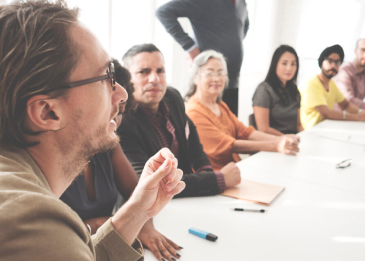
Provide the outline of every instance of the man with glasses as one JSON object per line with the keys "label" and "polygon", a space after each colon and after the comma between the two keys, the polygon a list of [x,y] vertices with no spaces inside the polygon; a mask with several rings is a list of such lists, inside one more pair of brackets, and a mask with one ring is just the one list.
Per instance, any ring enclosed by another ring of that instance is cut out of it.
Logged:
{"label": "man with glasses", "polygon": [[123,57],[124,66],[130,71],[135,90],[133,94],[138,106],[136,110],[124,117],[118,132],[123,150],[134,168],[137,174],[141,174],[143,166],[150,156],[162,148],[166,147],[170,149],[178,160],[178,167],[184,171],[183,179],[187,187],[176,197],[199,196],[213,195],[223,192],[227,186],[233,186],[238,184],[240,179],[240,171],[234,163],[228,164],[220,171],[214,172],[200,142],[195,126],[185,113],[185,105],[180,93],[172,87],[167,87],[165,69],[164,57],[158,48],[152,44],[143,44],[131,47]]}
{"label": "man with glasses", "polygon": [[365,38],[357,40],[355,51],[356,57],[354,61],[344,63],[339,69],[338,74],[333,78],[340,91],[341,91],[348,100],[356,105],[361,109],[365,109],[365,104],[364,100],[365,96]]}
{"label": "man with glasses", "polygon": [[[340,66],[344,58],[344,51],[340,45],[335,45],[325,49],[321,54],[318,60],[319,67],[321,68],[321,73],[315,76],[299,88],[301,95],[301,121],[304,129],[307,129],[326,119],[339,120],[361,121],[365,121],[365,112],[353,103],[348,101],[339,90],[332,79],[338,72]],[[337,102],[342,111],[334,110],[334,106]]]}
{"label": "man with glasses", "polygon": [[45,1],[22,1],[0,7],[1,46],[0,52],[0,207],[2,211],[0,217],[1,236],[0,241],[0,257],[5,260],[143,260],[143,249],[136,237],[142,226],[165,206],[173,196],[183,190],[185,184],[181,181],[182,171],[177,169],[177,160],[169,150],[163,149],[147,161],[138,184],[129,200],[92,236],[78,215],[58,199],[71,183],[82,171],[92,156],[115,147],[119,140],[116,131],[117,126],[115,119],[119,111],[119,105],[127,100],[127,93],[115,80],[114,66],[110,58],[94,35],[78,20],[78,9],[69,9],[63,1],[53,3]]}

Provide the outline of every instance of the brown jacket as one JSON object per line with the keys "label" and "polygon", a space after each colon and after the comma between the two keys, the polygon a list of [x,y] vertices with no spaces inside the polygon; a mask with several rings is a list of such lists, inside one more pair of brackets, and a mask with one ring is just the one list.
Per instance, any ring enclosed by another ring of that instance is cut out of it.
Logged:
{"label": "brown jacket", "polygon": [[110,219],[91,237],[86,227],[78,215],[52,193],[45,177],[36,163],[24,149],[0,145],[0,260],[14,261],[25,260],[31,261],[48,260],[76,260],[80,261],[87,260],[118,260],[129,261],[143,260],[143,251],[140,243],[137,239],[131,248],[113,228]]}

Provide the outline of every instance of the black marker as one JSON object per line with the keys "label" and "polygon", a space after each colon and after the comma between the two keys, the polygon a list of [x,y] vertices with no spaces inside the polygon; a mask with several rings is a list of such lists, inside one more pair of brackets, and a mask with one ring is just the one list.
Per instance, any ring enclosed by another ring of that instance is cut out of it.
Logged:
{"label": "black marker", "polygon": [[239,211],[254,212],[259,212],[263,213],[266,211],[263,209],[249,209],[237,208],[233,208],[234,211]]}

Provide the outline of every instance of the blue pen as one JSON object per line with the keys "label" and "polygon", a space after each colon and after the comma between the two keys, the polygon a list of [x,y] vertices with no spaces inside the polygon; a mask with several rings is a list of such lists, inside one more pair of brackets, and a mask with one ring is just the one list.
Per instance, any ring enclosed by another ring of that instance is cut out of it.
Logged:
{"label": "blue pen", "polygon": [[190,228],[189,231],[189,233],[193,234],[202,238],[206,239],[210,241],[216,241],[218,237],[215,235],[204,231],[199,229],[194,228]]}

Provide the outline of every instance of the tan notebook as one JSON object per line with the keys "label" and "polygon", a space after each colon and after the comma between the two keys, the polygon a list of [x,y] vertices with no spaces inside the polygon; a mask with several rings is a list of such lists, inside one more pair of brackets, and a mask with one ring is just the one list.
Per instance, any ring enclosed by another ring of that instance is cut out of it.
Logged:
{"label": "tan notebook", "polygon": [[273,185],[242,179],[240,185],[235,187],[226,189],[221,195],[249,201],[259,204],[266,205],[266,206],[270,204],[286,187]]}

